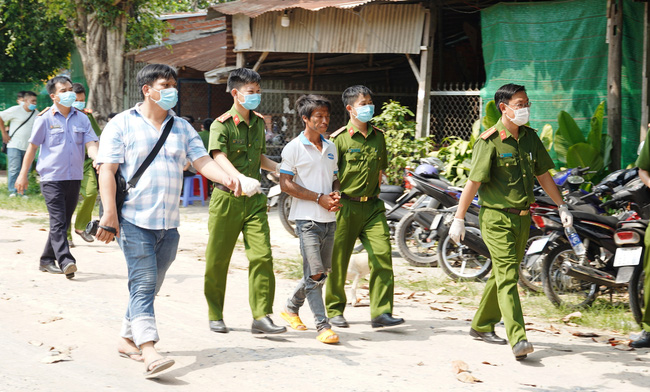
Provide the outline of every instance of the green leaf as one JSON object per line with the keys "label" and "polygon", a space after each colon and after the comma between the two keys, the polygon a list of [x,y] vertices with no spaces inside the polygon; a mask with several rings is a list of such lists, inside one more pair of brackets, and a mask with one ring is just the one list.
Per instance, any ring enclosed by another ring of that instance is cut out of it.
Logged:
{"label": "green leaf", "polygon": [[478,138],[480,136],[481,130],[481,120],[477,120],[473,123],[472,128],[472,132],[470,138],[470,146],[473,146],[475,142]]}
{"label": "green leaf", "polygon": [[603,121],[605,101],[602,101],[597,107],[591,120],[591,128],[588,137],[588,143],[592,145],[595,149],[600,150],[601,148],[602,131],[603,125]]}
{"label": "green leaf", "polygon": [[605,167],[609,166],[611,162],[611,153],[613,146],[613,142],[611,137],[607,134],[603,134],[602,136],[601,143],[601,148],[600,152],[603,159],[603,163]]}
{"label": "green leaf", "polygon": [[553,145],[553,130],[551,125],[549,124],[545,124],[541,131],[540,138],[546,150],[549,151],[552,149]]}
{"label": "green leaf", "polygon": [[570,146],[567,152],[567,165],[569,168],[582,167],[589,167],[590,170],[598,172],[605,166],[599,150],[595,149],[592,145],[583,142]]}
{"label": "green leaf", "polygon": [[563,163],[566,163],[568,158],[568,148],[579,143],[584,143],[585,140],[580,129],[574,119],[565,111],[561,111],[558,117],[558,128],[555,134],[554,143],[554,148],[557,154],[558,160]]}
{"label": "green leaf", "polygon": [[493,99],[487,103],[485,108],[486,114],[482,120],[482,124],[485,129],[488,129],[495,125],[501,117],[501,113],[495,103]]}

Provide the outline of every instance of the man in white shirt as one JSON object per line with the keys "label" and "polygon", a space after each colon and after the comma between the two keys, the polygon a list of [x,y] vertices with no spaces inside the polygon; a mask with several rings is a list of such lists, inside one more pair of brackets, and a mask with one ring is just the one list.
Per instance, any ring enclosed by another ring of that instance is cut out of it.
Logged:
{"label": "man in white shirt", "polygon": [[284,311],[281,315],[294,330],[307,330],[298,313],[306,298],[314,315],[319,341],[329,344],[338,343],[339,337],[332,331],[325,310],[322,294],[322,288],[331,269],[331,260],[336,222],[335,212],[339,207],[340,194],[338,193],[339,183],[337,177],[337,153],[335,145],[323,137],[329,125],[331,104],[325,97],[314,95],[303,95],[296,102],[296,109],[305,124],[305,129],[301,134],[286,145],[282,153],[282,163],[280,169],[280,181],[281,189],[293,197],[289,219],[295,220],[303,258],[303,277],[288,300]]}
{"label": "man in white shirt", "polygon": [[[36,93],[26,90],[23,94],[22,101],[18,104],[0,112],[0,130],[2,134],[3,143],[7,143],[8,171],[8,185],[10,197],[14,197],[16,194],[15,182],[21,169],[23,158],[29,144],[29,140],[34,122],[37,116],[35,112],[36,108],[37,97]],[[8,123],[10,126],[10,131],[5,127]]]}

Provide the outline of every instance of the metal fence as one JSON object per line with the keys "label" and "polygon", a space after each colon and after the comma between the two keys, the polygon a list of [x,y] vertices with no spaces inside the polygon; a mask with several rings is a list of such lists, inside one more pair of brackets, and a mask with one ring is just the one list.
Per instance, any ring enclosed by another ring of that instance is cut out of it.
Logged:
{"label": "metal fence", "polygon": [[436,144],[441,144],[444,139],[448,137],[455,136],[469,141],[472,130],[473,123],[481,118],[482,108],[482,101],[479,89],[456,84],[457,85],[448,85],[431,92],[430,133],[433,137]]}

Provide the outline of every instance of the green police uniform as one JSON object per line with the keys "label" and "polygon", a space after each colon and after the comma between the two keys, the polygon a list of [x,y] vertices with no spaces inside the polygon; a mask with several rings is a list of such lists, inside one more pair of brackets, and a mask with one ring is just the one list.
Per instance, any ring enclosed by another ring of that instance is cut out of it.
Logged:
{"label": "green police uniform", "polygon": [[[340,190],[343,196],[341,200],[342,207],[336,214],[337,228],[333,247],[332,270],[327,283],[326,294],[326,304],[329,318],[343,314],[346,303],[346,296],[344,288],[349,261],[357,238],[359,238],[367,251],[370,267],[370,297],[371,319],[386,313],[392,313],[394,284],[389,230],[386,219],[384,203],[377,197],[380,192],[379,173],[387,168],[387,152],[383,133],[375,128],[369,128],[366,138],[350,121],[347,126],[332,134],[338,153]],[[357,201],[346,199],[345,196],[362,199]]]}
{"label": "green police uniform", "polygon": [[[650,251],[647,250],[650,249],[650,226],[646,231],[644,239],[645,250],[644,255],[644,270],[645,274],[644,289],[644,298],[645,308],[643,312],[642,325],[643,330],[650,332]],[[650,171],[650,139],[648,139],[650,132],[649,132],[646,137],[643,147],[636,162],[636,166],[641,169],[648,171]]]}
{"label": "green police uniform", "polygon": [[[494,127],[484,132],[474,145],[472,164],[469,179],[481,183],[478,191],[481,208],[479,217],[482,236],[490,252],[493,267],[491,275],[488,280],[477,312],[472,323],[472,328],[479,332],[493,332],[495,324],[503,318],[509,342],[513,346],[520,341],[526,339],[524,320],[517,287],[519,268],[528,238],[531,221],[527,212],[531,203],[535,200],[533,190],[535,176],[542,175],[555,166],[534,130],[526,126],[520,126],[518,141],[512,136],[500,119]],[[513,209],[522,210],[525,215],[505,211],[504,209]]]}
{"label": "green police uniform", "polygon": [[[209,320],[222,320],[227,274],[231,257],[240,232],[243,232],[245,249],[249,262],[249,301],[254,319],[257,319],[272,313],[275,287],[266,202],[266,195],[259,193],[250,197],[246,196],[236,197],[230,192],[216,188],[210,199],[208,228],[209,238],[206,250],[206,266],[204,288],[209,310]],[[265,152],[265,126],[262,115],[251,111],[249,124],[242,120],[234,107],[212,123],[210,130],[209,151],[218,150],[222,151],[237,170],[246,176],[260,180],[261,155]]]}

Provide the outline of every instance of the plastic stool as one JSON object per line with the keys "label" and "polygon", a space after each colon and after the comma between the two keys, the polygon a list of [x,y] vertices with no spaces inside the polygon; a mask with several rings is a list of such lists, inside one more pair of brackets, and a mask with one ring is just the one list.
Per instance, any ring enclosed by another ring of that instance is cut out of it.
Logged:
{"label": "plastic stool", "polygon": [[[183,193],[181,197],[182,202],[184,207],[188,207],[188,204],[193,204],[194,201],[200,201],[203,206],[205,205],[205,201],[204,196],[206,190],[204,184],[204,177],[199,174],[193,176],[184,178],[184,182]],[[199,196],[195,195],[195,181],[197,181],[199,185]]]}

